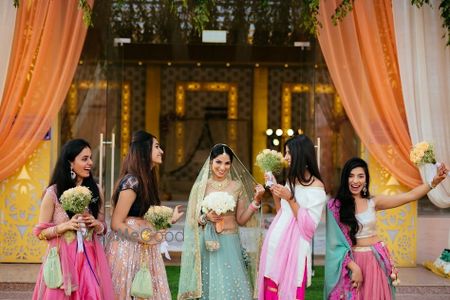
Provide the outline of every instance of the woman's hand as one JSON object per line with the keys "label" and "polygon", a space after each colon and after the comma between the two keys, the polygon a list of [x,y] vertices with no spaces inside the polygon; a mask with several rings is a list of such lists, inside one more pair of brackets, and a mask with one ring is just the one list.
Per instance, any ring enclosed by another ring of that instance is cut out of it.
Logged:
{"label": "woman's hand", "polygon": [[264,187],[260,184],[257,184],[255,188],[254,200],[259,204],[261,203],[262,199],[262,197],[265,191]]}
{"label": "woman's hand", "polygon": [[291,191],[286,187],[282,185],[278,184],[274,184],[270,189],[270,190],[275,197],[282,198],[287,200],[291,200],[292,196]]}
{"label": "woman's hand", "polygon": [[102,230],[103,229],[104,231],[104,227],[103,223],[98,220],[92,215],[88,213],[84,213],[82,219],[83,217],[83,222],[85,223],[88,228],[94,228],[95,231],[98,232]]}
{"label": "woman's hand", "polygon": [[172,224],[175,224],[184,214],[183,209],[185,208],[181,205],[177,205],[174,209],[171,221]]}
{"label": "woman's hand", "polygon": [[363,281],[363,279],[362,272],[360,268],[355,262],[351,261],[348,265],[348,267],[351,271],[352,272],[351,277],[352,288],[358,289]]}
{"label": "woman's hand", "polygon": [[211,211],[206,214],[207,221],[208,220],[214,223],[219,222],[223,220],[223,217],[219,215],[218,215],[213,211]]}
{"label": "woman's hand", "polygon": [[443,181],[447,176],[448,170],[445,165],[446,164],[441,163],[438,168],[437,173],[433,179],[431,183],[433,189],[435,187]]}
{"label": "woman's hand", "polygon": [[56,229],[56,233],[58,234],[62,234],[66,232],[67,231],[72,230],[77,231],[80,227],[80,221],[77,219],[83,215],[79,214],[76,214],[68,221],[57,225]]}

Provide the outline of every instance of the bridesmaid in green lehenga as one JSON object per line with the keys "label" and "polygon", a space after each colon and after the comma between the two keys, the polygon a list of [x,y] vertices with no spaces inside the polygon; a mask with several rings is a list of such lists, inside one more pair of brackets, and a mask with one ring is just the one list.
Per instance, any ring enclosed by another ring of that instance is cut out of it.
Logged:
{"label": "bridesmaid in green lehenga", "polygon": [[[184,234],[183,252],[181,262],[181,270],[179,286],[178,299],[241,299],[245,300],[255,298],[255,284],[262,233],[260,227],[261,216],[259,209],[264,190],[263,186],[257,183],[228,146],[223,144],[217,144],[212,149],[194,184],[189,197]],[[232,199],[235,203],[234,210],[219,215],[212,211],[202,211],[202,201],[208,196],[219,201],[225,198]]]}

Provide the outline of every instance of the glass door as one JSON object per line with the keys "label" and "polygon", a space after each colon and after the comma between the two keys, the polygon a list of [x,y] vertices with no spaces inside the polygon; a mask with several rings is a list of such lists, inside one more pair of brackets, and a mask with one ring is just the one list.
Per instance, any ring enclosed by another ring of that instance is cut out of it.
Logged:
{"label": "glass door", "polygon": [[[105,196],[106,215],[109,219],[111,204],[110,200],[119,171],[122,156],[127,150],[130,134],[130,86],[124,79],[123,44],[117,43],[111,33],[109,20],[110,2],[106,1],[94,6],[94,27],[89,29],[82,54],[66,100],[60,112],[60,146],[71,139],[80,138],[87,140],[92,148],[94,165],[93,173]],[[96,13],[97,9],[102,13]]]}

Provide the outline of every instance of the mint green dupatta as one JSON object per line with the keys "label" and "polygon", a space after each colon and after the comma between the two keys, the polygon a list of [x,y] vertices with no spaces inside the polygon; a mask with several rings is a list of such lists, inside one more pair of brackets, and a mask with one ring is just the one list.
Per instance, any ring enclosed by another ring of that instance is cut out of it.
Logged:
{"label": "mint green dupatta", "polygon": [[340,228],[328,204],[327,206],[326,231],[326,245],[325,268],[324,298],[328,300],[331,293],[338,283],[343,273],[344,261],[348,253],[353,260],[351,248],[344,234]]}

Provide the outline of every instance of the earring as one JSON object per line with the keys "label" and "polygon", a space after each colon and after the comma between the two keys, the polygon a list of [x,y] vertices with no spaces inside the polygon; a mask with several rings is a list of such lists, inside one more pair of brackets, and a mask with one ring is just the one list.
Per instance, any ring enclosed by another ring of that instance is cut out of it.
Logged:
{"label": "earring", "polygon": [[367,188],[365,183],[364,186],[362,190],[364,198],[365,197],[367,196]]}
{"label": "earring", "polygon": [[71,166],[70,172],[70,176],[72,180],[75,180],[76,176],[76,174],[73,170]]}

